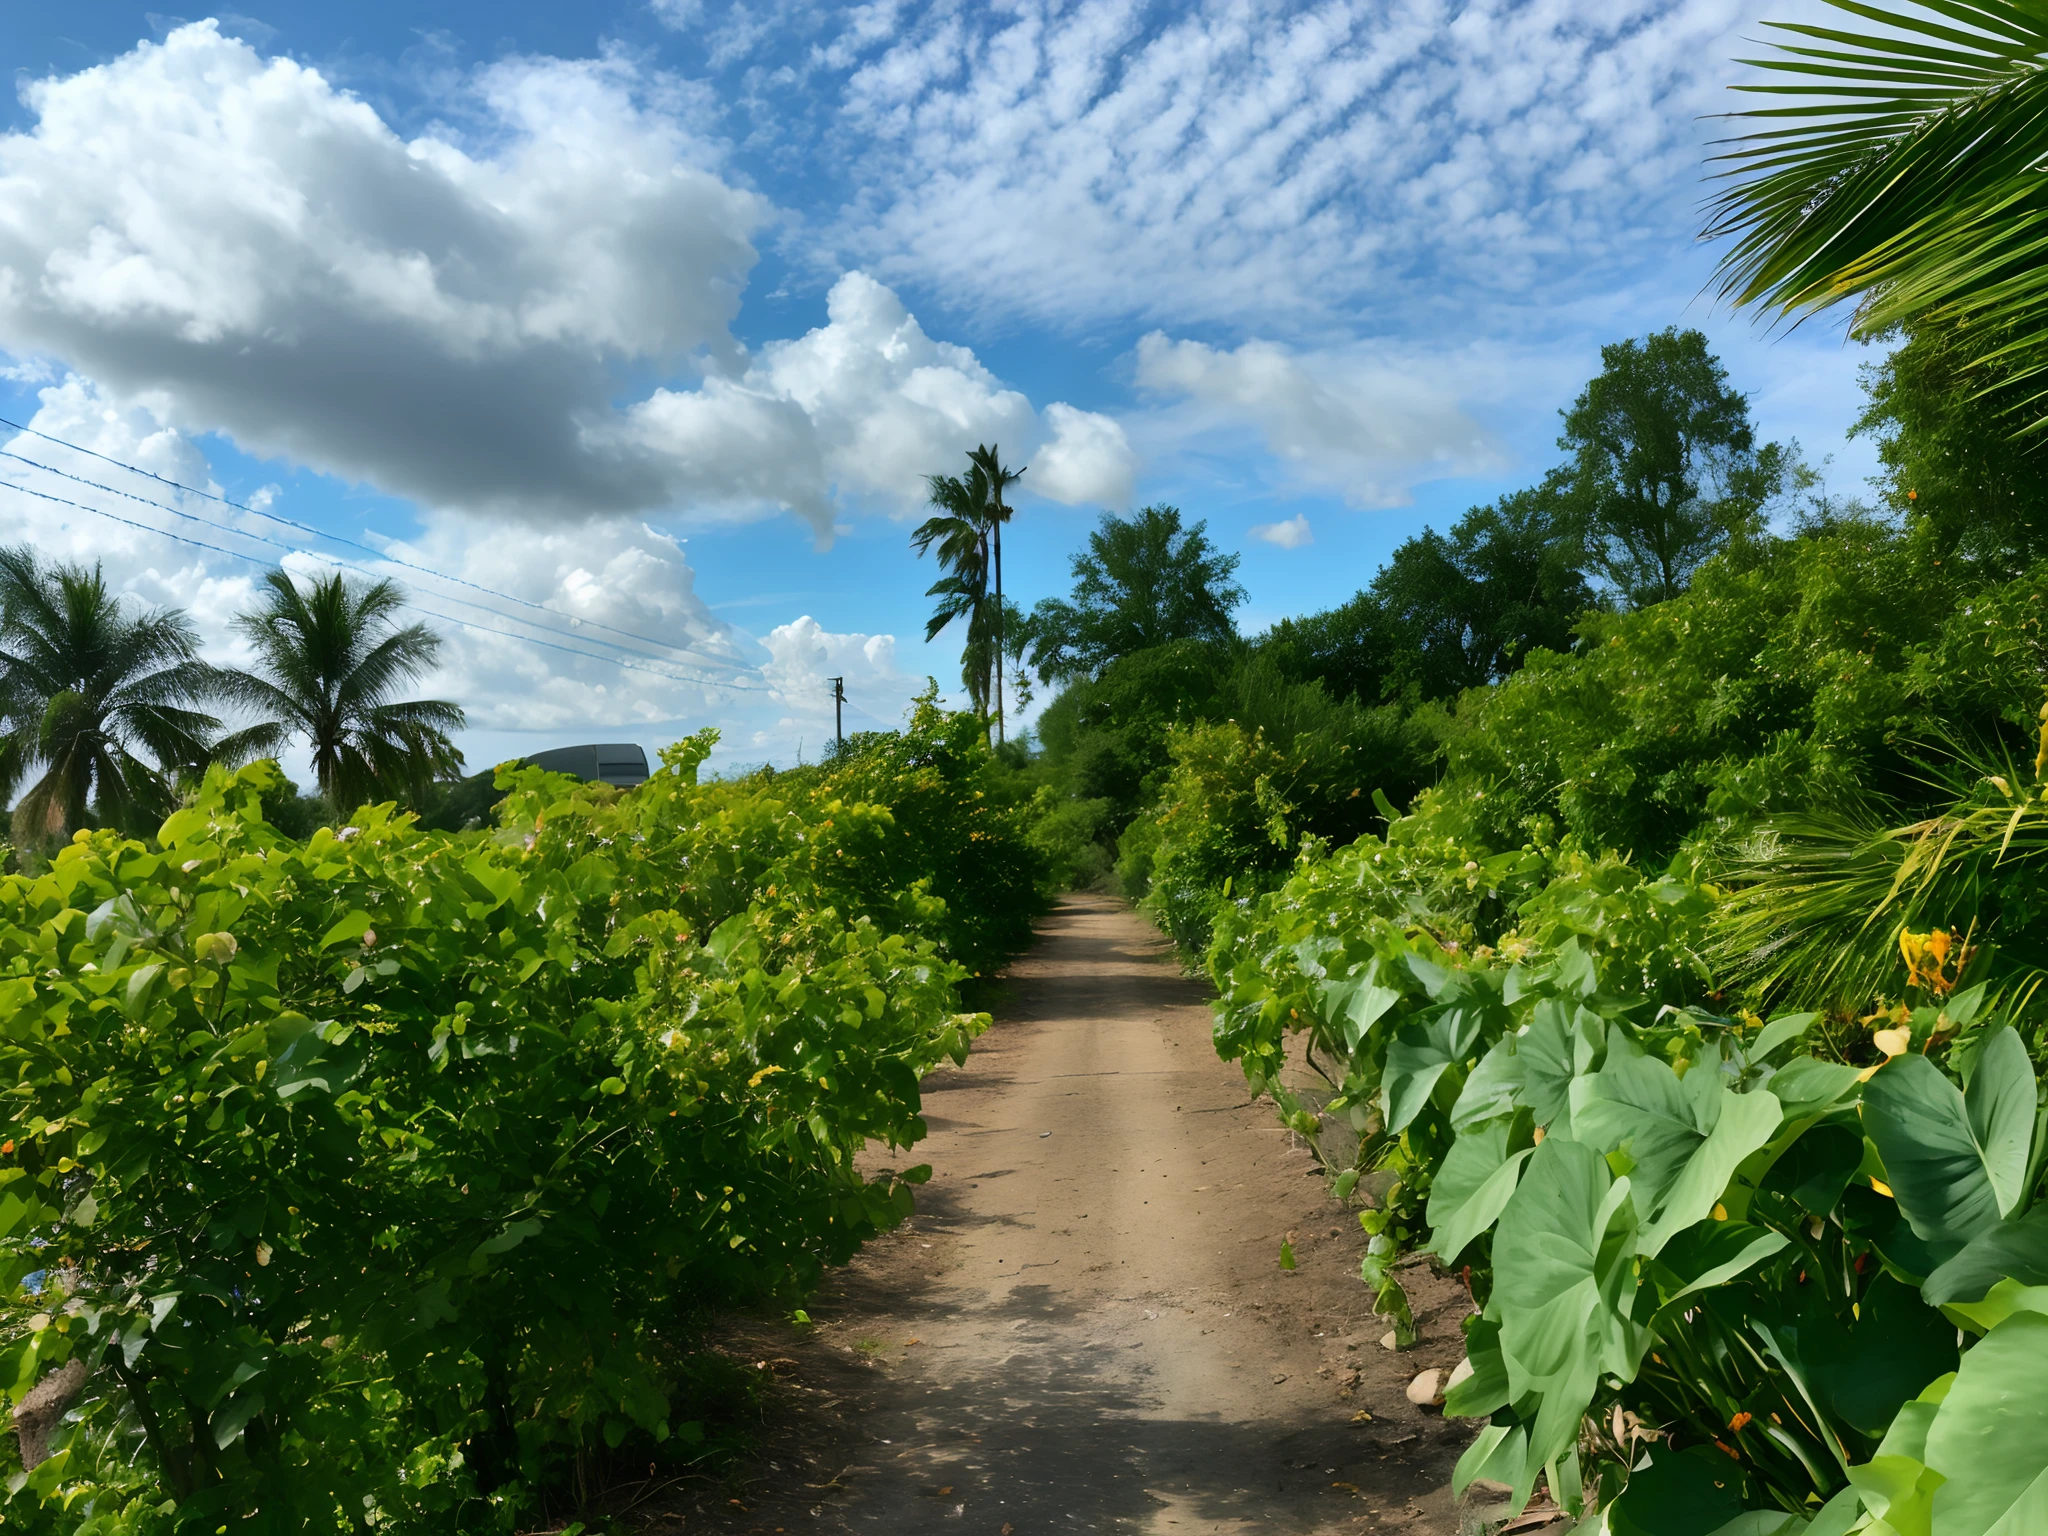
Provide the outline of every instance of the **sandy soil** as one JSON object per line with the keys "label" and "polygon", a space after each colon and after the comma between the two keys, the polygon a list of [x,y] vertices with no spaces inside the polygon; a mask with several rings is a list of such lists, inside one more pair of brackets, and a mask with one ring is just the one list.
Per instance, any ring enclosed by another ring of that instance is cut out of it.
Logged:
{"label": "sandy soil", "polygon": [[[1402,1389],[1416,1371],[1457,1362],[1463,1290],[1420,1266],[1407,1272],[1423,1342],[1392,1353],[1356,1273],[1363,1237],[1352,1214],[1330,1200],[1309,1156],[1211,1049],[1206,989],[1178,975],[1164,941],[1119,902],[1076,895],[1046,921],[1040,944],[1013,968],[1006,1004],[964,1068],[926,1081],[929,1138],[914,1154],[935,1167],[914,1219],[835,1278],[811,1308],[811,1330],[765,1326],[742,1342],[782,1384],[763,1452],[733,1486],[681,1497],[651,1523],[690,1530],[876,1533],[1118,1531],[1184,1536],[1253,1532],[1456,1532],[1447,1477],[1470,1429],[1409,1405]],[[1281,1242],[1291,1241],[1298,1269],[1279,1268]]]}

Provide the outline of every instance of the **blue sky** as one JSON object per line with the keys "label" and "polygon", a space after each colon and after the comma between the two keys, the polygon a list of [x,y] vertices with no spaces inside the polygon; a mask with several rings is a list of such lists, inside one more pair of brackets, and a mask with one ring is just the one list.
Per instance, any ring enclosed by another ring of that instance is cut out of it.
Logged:
{"label": "blue sky", "polygon": [[16,18],[2,45],[17,87],[0,133],[0,412],[47,435],[8,442],[0,480],[79,504],[0,492],[0,537],[103,562],[141,600],[189,607],[221,657],[260,560],[397,574],[448,636],[438,690],[470,708],[473,762],[585,738],[660,741],[716,723],[730,763],[810,755],[831,727],[824,676],[843,673],[863,715],[891,722],[927,671],[958,692],[955,649],[921,642],[928,571],[906,549],[923,475],[991,438],[1031,470],[1006,552],[1007,585],[1023,602],[1063,589],[1067,561],[1101,511],[1170,500],[1243,556],[1247,628],[1345,600],[1401,539],[1542,473],[1560,409],[1596,367],[1600,344],[1675,322],[1707,330],[1769,437],[1798,437],[1838,493],[1860,490],[1869,446],[1846,441],[1863,353],[1820,326],[1775,339],[1706,300],[1714,254],[1696,242],[1706,147],[1760,23],[1803,8],[1758,0],[988,5],[736,3],[254,5],[209,19],[77,0]]}

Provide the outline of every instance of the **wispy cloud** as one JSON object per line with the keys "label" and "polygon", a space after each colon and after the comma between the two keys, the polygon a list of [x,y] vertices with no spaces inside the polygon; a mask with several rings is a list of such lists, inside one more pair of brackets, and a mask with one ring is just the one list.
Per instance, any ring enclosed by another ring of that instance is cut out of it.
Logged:
{"label": "wispy cloud", "polygon": [[889,279],[916,280],[992,313],[1074,324],[1125,316],[1156,323],[1320,321],[1465,294],[1519,301],[1539,282],[1591,289],[1609,272],[1691,227],[1700,171],[1701,113],[1716,110],[1734,36],[1755,0],[1669,0],[1651,5],[1522,3],[1518,0],[1209,0],[1184,10],[1110,1],[1046,4],[846,8],[835,38],[788,75],[790,94],[818,95],[817,72],[841,63],[839,104],[829,123],[853,191],[834,235],[839,247]]}

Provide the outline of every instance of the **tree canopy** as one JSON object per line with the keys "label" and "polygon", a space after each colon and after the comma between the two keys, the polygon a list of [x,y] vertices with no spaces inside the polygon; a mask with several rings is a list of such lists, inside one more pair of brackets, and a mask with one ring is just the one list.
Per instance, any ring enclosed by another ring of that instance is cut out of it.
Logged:
{"label": "tree canopy", "polygon": [[1780,444],[1757,447],[1745,397],[1734,389],[1700,331],[1670,329],[1602,347],[1602,370],[1564,413],[1559,445],[1570,459],[1553,479],[1583,529],[1586,566],[1631,607],[1666,601],[1682,592],[1701,563],[1737,537],[1759,531],[1765,506],[1780,492],[1792,470],[1792,455]]}
{"label": "tree canopy", "polygon": [[1072,596],[1040,600],[1030,615],[1030,659],[1042,677],[1058,679],[1097,675],[1115,659],[1176,641],[1227,641],[1236,634],[1231,615],[1247,595],[1233,577],[1241,557],[1215,549],[1202,521],[1184,527],[1178,507],[1153,504],[1126,518],[1106,512],[1083,550],[1072,559]]}

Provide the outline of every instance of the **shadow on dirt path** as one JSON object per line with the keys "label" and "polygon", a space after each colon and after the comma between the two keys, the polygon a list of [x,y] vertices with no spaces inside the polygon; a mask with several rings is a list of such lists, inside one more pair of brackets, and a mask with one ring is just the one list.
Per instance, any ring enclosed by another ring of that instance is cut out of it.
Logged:
{"label": "shadow on dirt path", "polygon": [[[878,1533],[1114,1531],[1179,1536],[1245,1532],[1455,1532],[1447,1481],[1468,1432],[1408,1404],[1402,1388],[1417,1371],[1459,1359],[1463,1291],[1419,1267],[1409,1275],[1424,1338],[1413,1351],[1389,1352],[1356,1272],[1363,1239],[1354,1218],[1328,1198],[1311,1160],[1211,1049],[1206,988],[1179,975],[1163,940],[1119,902],[1075,895],[1043,923],[1040,943],[1012,969],[1008,1003],[963,1070],[935,1075],[924,1086],[930,1137],[914,1154],[935,1167],[914,1219],[836,1276],[809,1311],[817,1326],[748,1340],[783,1382],[785,1412],[735,1500],[706,1496],[673,1507],[683,1529]],[[1290,1241],[1299,1268],[1279,1268],[1281,1242]]]}

